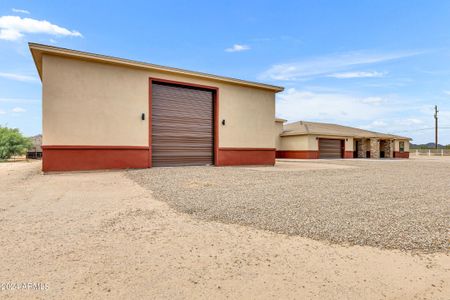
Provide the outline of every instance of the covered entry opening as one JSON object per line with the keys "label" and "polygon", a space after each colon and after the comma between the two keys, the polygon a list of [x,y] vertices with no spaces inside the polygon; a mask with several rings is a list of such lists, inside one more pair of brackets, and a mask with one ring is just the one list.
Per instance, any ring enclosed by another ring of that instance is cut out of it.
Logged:
{"label": "covered entry opening", "polygon": [[164,81],[154,80],[150,80],[151,106],[151,119],[150,123],[151,137],[151,158],[153,167],[180,166],[189,166],[214,165],[215,136],[214,129],[215,120],[214,116],[215,106],[215,96],[216,90],[202,87]]}
{"label": "covered entry opening", "polygon": [[380,158],[386,158],[388,154],[385,150],[387,141],[383,140],[380,140]]}
{"label": "covered entry opening", "polygon": [[370,148],[371,150],[370,139],[368,138],[357,138],[359,139],[354,138],[354,158],[369,158],[371,157],[371,153]]}
{"label": "covered entry opening", "polygon": [[328,139],[320,138],[319,141],[319,158],[324,159],[335,159],[344,158],[345,145],[345,141],[341,139]]}
{"label": "covered entry opening", "polygon": [[393,144],[394,144],[393,140],[380,140],[380,145],[379,143],[380,151],[380,158],[393,158],[394,153],[393,152]]}

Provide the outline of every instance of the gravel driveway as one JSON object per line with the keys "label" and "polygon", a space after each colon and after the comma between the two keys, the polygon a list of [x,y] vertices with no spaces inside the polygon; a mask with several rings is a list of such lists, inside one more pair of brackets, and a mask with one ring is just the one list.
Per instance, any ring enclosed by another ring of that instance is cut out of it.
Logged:
{"label": "gravel driveway", "polygon": [[366,245],[383,248],[409,250],[420,252],[448,252],[448,234],[450,210],[450,161],[414,160],[360,160],[314,161],[313,165],[322,166],[317,168],[311,168],[311,162],[280,162],[277,167],[246,168],[242,167],[220,167],[155,168],[146,170],[128,171],[127,176],[153,192],[156,198],[167,202],[175,209],[203,219],[253,226],[259,228],[292,235],[298,235],[318,240],[324,240],[334,243],[352,245]]}

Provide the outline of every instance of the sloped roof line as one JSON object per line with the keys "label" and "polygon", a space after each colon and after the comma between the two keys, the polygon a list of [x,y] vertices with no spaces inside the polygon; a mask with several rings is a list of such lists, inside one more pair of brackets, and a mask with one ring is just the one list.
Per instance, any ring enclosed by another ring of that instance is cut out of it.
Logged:
{"label": "sloped roof line", "polygon": [[305,123],[304,125],[307,132],[309,133],[309,128],[307,124]]}
{"label": "sloped roof line", "polygon": [[313,134],[331,136],[341,136],[352,137],[367,138],[372,137],[376,138],[397,139],[406,139],[411,140],[411,138],[391,134],[387,134],[353,127],[340,125],[336,124],[313,122],[300,121],[296,122],[285,124],[285,129],[281,134],[281,136],[287,136],[304,135]]}
{"label": "sloped roof line", "polygon": [[81,51],[30,42],[28,44],[41,80],[42,78],[42,55],[46,54],[73,58],[76,59],[92,61],[101,63],[119,65],[124,67],[137,68],[176,74],[222,82],[244,86],[268,90],[272,91],[276,93],[284,90],[283,87],[262,83],[245,80],[229,77],[194,71],[171,67],[154,64],[105,55]]}

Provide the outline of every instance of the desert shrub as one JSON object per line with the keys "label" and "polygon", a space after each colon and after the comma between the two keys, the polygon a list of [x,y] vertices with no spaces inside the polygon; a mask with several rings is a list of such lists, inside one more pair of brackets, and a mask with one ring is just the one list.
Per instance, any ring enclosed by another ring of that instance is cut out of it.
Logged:
{"label": "desert shrub", "polygon": [[5,127],[0,125],[0,160],[5,160],[11,158],[12,156],[16,156],[25,154],[27,150],[33,146],[31,140],[23,135],[17,128],[11,128]]}

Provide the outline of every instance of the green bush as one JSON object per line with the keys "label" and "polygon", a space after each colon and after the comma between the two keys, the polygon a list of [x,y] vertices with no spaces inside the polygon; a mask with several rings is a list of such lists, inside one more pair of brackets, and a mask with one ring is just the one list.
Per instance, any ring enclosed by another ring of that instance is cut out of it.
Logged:
{"label": "green bush", "polygon": [[16,129],[0,126],[0,160],[5,160],[10,158],[14,156],[24,155],[28,149],[32,148],[33,145],[30,139],[24,136],[20,133],[19,129],[15,128]]}

